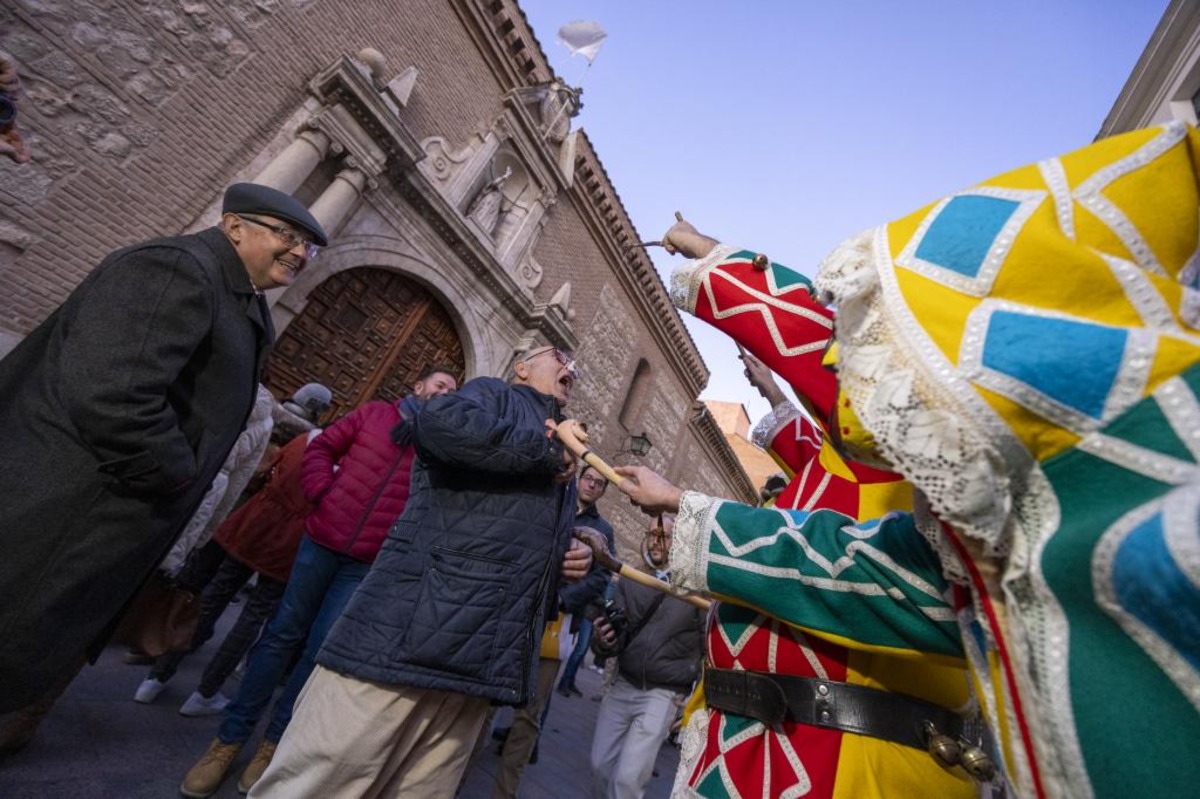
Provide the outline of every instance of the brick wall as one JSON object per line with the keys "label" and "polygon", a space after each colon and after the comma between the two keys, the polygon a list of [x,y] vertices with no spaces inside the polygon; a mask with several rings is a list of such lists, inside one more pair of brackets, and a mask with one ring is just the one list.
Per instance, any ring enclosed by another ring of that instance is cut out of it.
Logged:
{"label": "brick wall", "polygon": [[[107,253],[141,239],[182,231],[273,141],[306,100],[308,80],[334,60],[372,46],[386,56],[390,74],[414,65],[421,73],[402,120],[419,140],[438,135],[456,148],[485,133],[501,111],[506,82],[544,80],[551,72],[513,0],[75,0],[9,0],[0,7],[0,45],[18,59],[28,94],[20,120],[36,156],[30,165],[0,162],[0,352],[48,315]],[[686,485],[729,496],[736,489],[710,460],[689,424],[694,393],[645,321],[602,236],[636,237],[617,200],[605,200],[606,231],[594,230],[575,203],[592,197],[579,189],[581,200],[559,194],[534,252],[547,274],[535,293],[540,303],[569,280],[584,379],[570,411],[591,422],[598,451],[612,455],[628,432],[647,432],[656,445],[644,462]],[[629,431],[617,419],[639,358],[648,362],[653,389]],[[620,530],[627,557],[640,539],[644,522],[615,492],[603,504]],[[589,148],[594,193],[618,197]],[[651,282],[636,290],[662,291]]]}

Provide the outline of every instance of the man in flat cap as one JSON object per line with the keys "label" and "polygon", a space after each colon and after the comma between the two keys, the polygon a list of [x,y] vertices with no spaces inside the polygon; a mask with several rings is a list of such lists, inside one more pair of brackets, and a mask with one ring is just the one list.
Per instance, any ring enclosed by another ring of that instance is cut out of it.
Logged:
{"label": "man in flat cap", "polygon": [[230,451],[254,404],[257,382],[274,333],[262,291],[290,284],[327,239],[320,225],[298,200],[268,187],[241,182],[226,191],[219,225],[196,234],[151,240],[110,253],[57,310],[0,362],[0,481],[5,497],[0,507],[0,750],[19,748],[86,658],[102,646],[127,602],[168,551]]}

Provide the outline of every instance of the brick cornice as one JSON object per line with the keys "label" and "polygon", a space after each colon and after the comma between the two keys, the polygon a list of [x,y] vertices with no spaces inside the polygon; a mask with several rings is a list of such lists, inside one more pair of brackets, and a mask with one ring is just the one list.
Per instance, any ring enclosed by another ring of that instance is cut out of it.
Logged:
{"label": "brick cornice", "polygon": [[[623,288],[691,398],[696,397],[708,382],[709,373],[696,346],[673,305],[664,284],[643,249],[631,247],[639,241],[638,234],[586,132],[579,129],[573,183],[566,190]],[[550,81],[556,77],[538,40],[519,5],[512,0],[453,0],[453,5],[505,91]],[[535,136],[546,164],[557,164],[557,156],[540,136]],[[527,114],[520,108],[517,115],[528,125]],[[518,110],[520,104],[513,102],[508,107]]]}
{"label": "brick cornice", "polygon": [[708,382],[709,373],[697,348],[671,301],[666,287],[644,250],[636,246],[640,238],[586,133],[580,130],[575,169],[575,180],[570,194],[584,219],[593,230],[598,241],[603,242],[610,261],[628,296],[632,298],[639,315],[652,333],[691,397],[696,397]]}
{"label": "brick cornice", "polygon": [[514,0],[452,0],[452,6],[483,55],[504,91],[550,80],[555,75],[523,12]]}

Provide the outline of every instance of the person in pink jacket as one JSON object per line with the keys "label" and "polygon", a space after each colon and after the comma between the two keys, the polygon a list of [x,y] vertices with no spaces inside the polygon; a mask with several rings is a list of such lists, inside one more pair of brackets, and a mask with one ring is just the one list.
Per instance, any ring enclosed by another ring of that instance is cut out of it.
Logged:
{"label": "person in pink jacket", "polygon": [[398,403],[367,402],[333,424],[307,446],[301,470],[301,484],[307,498],[314,503],[283,598],[259,641],[251,649],[239,691],[228,707],[218,734],[203,757],[189,770],[180,788],[184,797],[206,797],[215,792],[265,710],[296,649],[307,640],[303,654],[275,705],[263,739],[238,781],[239,790],[246,793],[267,767],[290,718],[297,697],[313,668],[314,658],[327,634],[370,567],[388,531],[407,503],[414,454],[407,423],[427,399],[456,390],[457,382],[451,367],[433,366],[423,371],[410,394]]}

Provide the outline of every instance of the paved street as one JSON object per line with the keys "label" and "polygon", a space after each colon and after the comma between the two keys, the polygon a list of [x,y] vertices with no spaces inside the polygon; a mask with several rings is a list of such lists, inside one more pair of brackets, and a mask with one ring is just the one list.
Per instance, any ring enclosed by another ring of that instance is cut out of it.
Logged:
{"label": "paved street", "polygon": [[[148,669],[121,663],[121,650],[110,646],[97,664],[84,669],[43,724],[35,741],[25,751],[0,762],[0,797],[7,799],[168,799],[175,796],[183,774],[206,748],[219,724],[220,716],[189,718],[178,715],[178,707],[197,684],[201,670],[219,637],[188,659],[154,706],[132,702],[133,692]],[[602,676],[584,667],[577,678],[585,697],[566,699],[556,693],[542,737],[538,762],[525,768],[520,793],[521,799],[555,799],[587,795],[588,755],[598,704],[589,699],[599,691]],[[489,798],[493,779],[499,765],[495,742],[491,743],[472,768],[461,795],[464,799]],[[679,751],[668,743],[658,752],[657,775],[649,782],[646,799],[669,796]],[[237,798],[235,771],[215,795],[218,799]],[[221,636],[240,606],[234,606],[224,617],[217,633]],[[253,748],[249,745],[240,757],[237,769],[250,758]],[[507,725],[508,712],[502,711],[497,721]],[[236,691],[236,683],[231,679],[225,692]]]}

